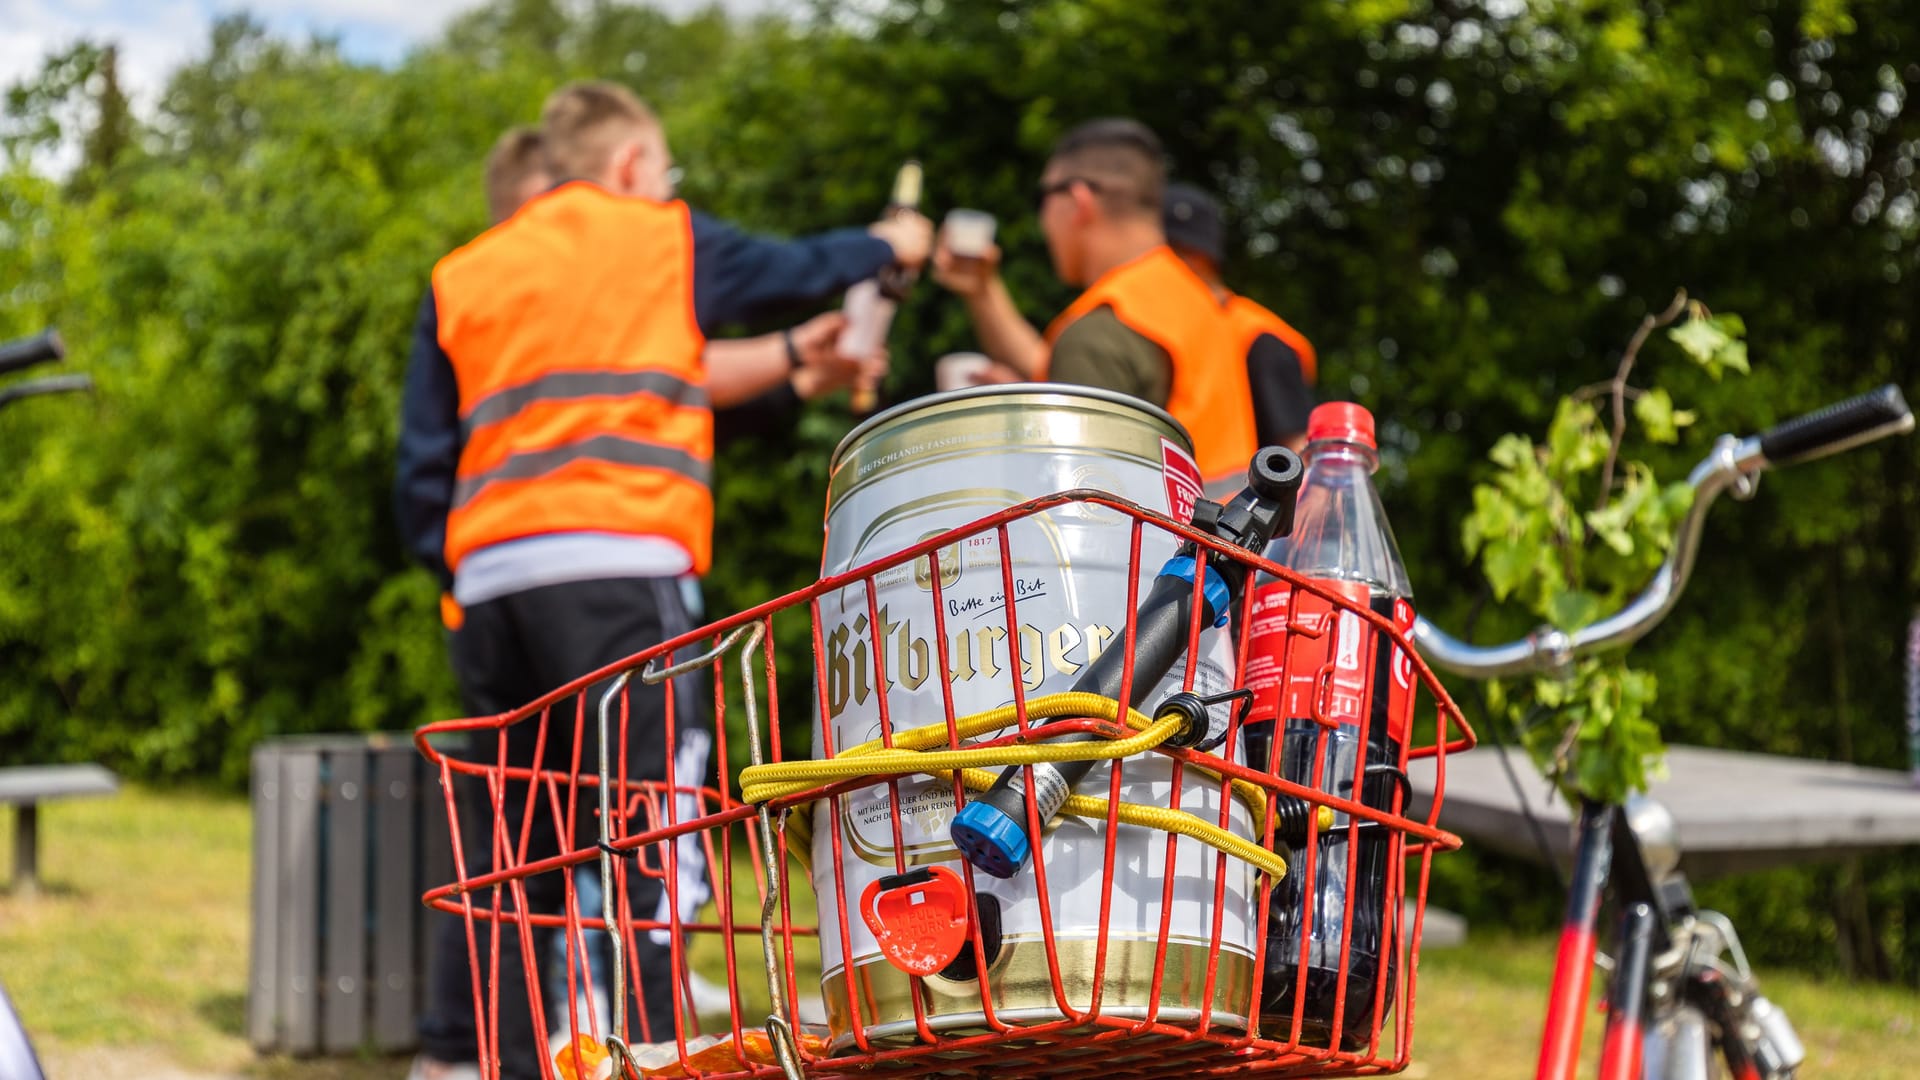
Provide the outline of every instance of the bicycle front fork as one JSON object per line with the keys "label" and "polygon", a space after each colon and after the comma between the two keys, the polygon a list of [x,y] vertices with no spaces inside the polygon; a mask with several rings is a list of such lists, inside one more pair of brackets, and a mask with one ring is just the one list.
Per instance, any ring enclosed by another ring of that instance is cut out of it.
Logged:
{"label": "bicycle front fork", "polygon": [[[1558,951],[1536,1074],[1537,1080],[1575,1080],[1595,956],[1599,910],[1611,863],[1613,807],[1592,801],[1582,803],[1578,820],[1572,883]],[[1603,1077],[1634,1075],[1602,1071]]]}
{"label": "bicycle front fork", "polygon": [[1608,994],[1608,1013],[1599,1080],[1641,1080],[1642,1076],[1649,978],[1657,916],[1650,904],[1632,903],[1622,917],[1619,951],[1615,958],[1614,974]]}

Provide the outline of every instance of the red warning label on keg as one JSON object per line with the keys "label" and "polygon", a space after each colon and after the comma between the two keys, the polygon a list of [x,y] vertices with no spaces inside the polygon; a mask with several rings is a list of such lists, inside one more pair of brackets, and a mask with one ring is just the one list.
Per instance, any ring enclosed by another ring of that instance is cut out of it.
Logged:
{"label": "red warning label on keg", "polygon": [[1185,451],[1169,440],[1162,438],[1163,472],[1168,500],[1168,516],[1181,523],[1191,523],[1196,502],[1204,492],[1202,477],[1196,463]]}

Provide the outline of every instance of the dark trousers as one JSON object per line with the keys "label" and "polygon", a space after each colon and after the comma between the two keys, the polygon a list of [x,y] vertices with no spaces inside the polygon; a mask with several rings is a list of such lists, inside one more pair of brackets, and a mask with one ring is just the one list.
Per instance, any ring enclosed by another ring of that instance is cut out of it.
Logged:
{"label": "dark trousers", "polygon": [[[671,578],[638,578],[565,583],[512,594],[472,606],[450,641],[452,661],[467,710],[476,717],[501,713],[532,701],[550,690],[688,630],[691,624],[678,584]],[[435,920],[427,1005],[421,1023],[422,1051],[447,1062],[477,1061],[478,1047],[465,918],[445,914]],[[569,1026],[567,992],[542,993],[547,1031],[535,1031],[518,923],[502,921],[498,991],[499,1054],[504,1078],[538,1077],[549,1033]],[[628,938],[628,1039],[637,1043],[673,1039],[675,1007],[669,946],[663,935],[642,932]],[[628,779],[666,779],[666,687],[644,685],[636,672],[628,684]],[[577,715],[583,724],[579,773],[595,775],[598,759],[598,711],[605,683],[577,696],[552,706],[540,768],[571,773]],[[706,782],[703,679],[696,675],[675,679],[676,743],[699,746],[698,760],[683,752],[675,760],[677,786],[694,787]],[[494,814],[483,779],[455,774],[468,878],[491,871]],[[533,935],[536,986],[566,986],[565,931],[536,930]],[[562,851],[545,785],[536,790],[524,861],[532,863]],[[626,894],[633,918],[653,919],[663,908],[662,884],[628,861]],[[565,910],[565,872],[552,871],[525,878],[529,911],[557,915]],[[494,998],[490,979],[491,926],[479,913],[492,907],[493,890],[482,889],[473,896],[483,1004]],[[598,792],[583,785],[575,809],[571,850],[593,846],[599,836]],[[508,766],[533,766],[539,725],[536,716],[506,728]],[[509,850],[518,850],[530,786],[521,780],[506,784],[503,813]],[[605,935],[589,934],[594,981],[606,988],[612,955]],[[491,766],[497,761],[499,733],[476,733],[466,757]],[[703,894],[703,867],[679,866],[684,912],[691,892]],[[655,826],[644,809],[627,831],[643,831]],[[613,703],[609,731],[618,740],[620,706]],[[511,890],[501,891],[502,911],[516,910]],[[576,946],[574,992],[584,984]],[[659,848],[651,849],[649,866],[663,866]],[[607,1014],[598,1016],[602,1038],[611,1029]],[[597,859],[575,873],[598,875]],[[557,788],[564,827],[566,787]],[[635,968],[644,993],[631,992]],[[577,1018],[580,1031],[591,1027],[584,1013]],[[595,902],[583,917],[601,914]]]}

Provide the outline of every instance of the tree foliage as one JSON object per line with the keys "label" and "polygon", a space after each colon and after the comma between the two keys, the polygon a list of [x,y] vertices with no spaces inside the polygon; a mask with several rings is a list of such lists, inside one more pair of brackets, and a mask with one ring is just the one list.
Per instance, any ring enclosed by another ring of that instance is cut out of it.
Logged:
{"label": "tree foliage", "polygon": [[[1472,489],[1474,509],[1463,521],[1461,539],[1469,557],[1476,558],[1496,601],[1515,601],[1552,629],[1569,635],[1620,609],[1647,586],[1674,548],[1677,531],[1694,504],[1693,490],[1684,479],[1661,483],[1645,461],[1622,459],[1630,408],[1647,442],[1671,445],[1696,421],[1693,411],[1675,409],[1667,389],[1630,385],[1640,351],[1653,331],[1684,317],[1667,335],[1711,377],[1748,370],[1742,320],[1734,315],[1714,315],[1681,292],[1664,314],[1646,316],[1626,347],[1612,380],[1587,385],[1559,400],[1543,444],[1517,433],[1501,437],[1488,455],[1498,471]],[[1659,683],[1652,673],[1630,667],[1622,649],[1573,662],[1566,669],[1532,679],[1511,693],[1498,681],[1490,687],[1489,702],[1511,723],[1539,766],[1574,798],[1620,803],[1659,771],[1663,749],[1657,722],[1650,715]]]}
{"label": "tree foliage", "polygon": [[[1067,125],[1095,115],[1134,114],[1163,134],[1178,174],[1222,193],[1234,241],[1228,277],[1313,337],[1322,355],[1322,394],[1367,402],[1382,419],[1384,493],[1424,611],[1458,628],[1480,594],[1461,541],[1476,482],[1502,483],[1487,456],[1509,432],[1545,430],[1592,443],[1554,403],[1615,365],[1625,328],[1682,284],[1743,315],[1753,374],[1731,379],[1672,362],[1632,414],[1646,433],[1681,437],[1638,456],[1657,477],[1685,468],[1713,432],[1753,430],[1879,382],[1914,384],[1920,11],[1911,0],[1535,0],[1416,0],[1283,4],[1257,0],[901,0],[817,5],[794,21],[670,17],[605,1],[497,0],[389,68],[352,62],[331,42],[278,40],[244,18],[228,19],[171,79],[153,115],[117,120],[94,42],[8,95],[0,195],[0,335],[58,323],[101,389],[92,401],[42,399],[0,414],[0,568],[0,757],[102,757],[143,775],[242,774],[250,743],[274,731],[406,726],[454,711],[429,580],[403,565],[387,496],[407,326],[433,260],[482,227],[479,160],[494,137],[570,76],[620,77],[661,107],[694,204],[759,229],[792,233],[868,219],[901,157],[925,161],[934,210],[969,205],[998,215],[1014,294],[1038,321],[1063,304],[1032,222],[1031,195],[1047,146]],[[1716,511],[1694,588],[1669,623],[1633,654],[1662,690],[1648,717],[1673,739],[1894,766],[1900,761],[1898,649],[1920,577],[1920,453],[1907,441],[1780,473],[1755,502]],[[831,404],[719,463],[719,564],[708,585],[712,610],[733,610],[805,582],[816,568],[826,457],[848,422]],[[1789,940],[1869,924],[1902,971],[1920,972],[1920,881],[1910,870],[1878,873]],[[927,288],[896,322],[894,395],[929,389],[931,356],[971,344],[959,306]],[[1538,606],[1492,604],[1475,627],[1487,638],[1525,632]],[[60,181],[32,164],[76,137],[84,160]],[[1832,874],[1804,894],[1839,897]]]}

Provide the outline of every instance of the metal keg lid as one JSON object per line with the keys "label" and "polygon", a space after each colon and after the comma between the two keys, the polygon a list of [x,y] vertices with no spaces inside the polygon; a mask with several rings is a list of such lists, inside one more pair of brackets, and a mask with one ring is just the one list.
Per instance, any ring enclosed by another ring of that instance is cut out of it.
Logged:
{"label": "metal keg lid", "polygon": [[1165,426],[1189,455],[1193,454],[1193,441],[1187,429],[1166,410],[1125,393],[1094,387],[1050,382],[1004,384],[961,389],[922,396],[877,413],[854,428],[838,444],[830,460],[829,473],[837,471],[852,449],[877,430],[891,425],[902,418],[925,411],[950,409],[994,397],[1028,398],[1031,404],[1067,404],[1069,399],[1089,399],[1135,411]]}

